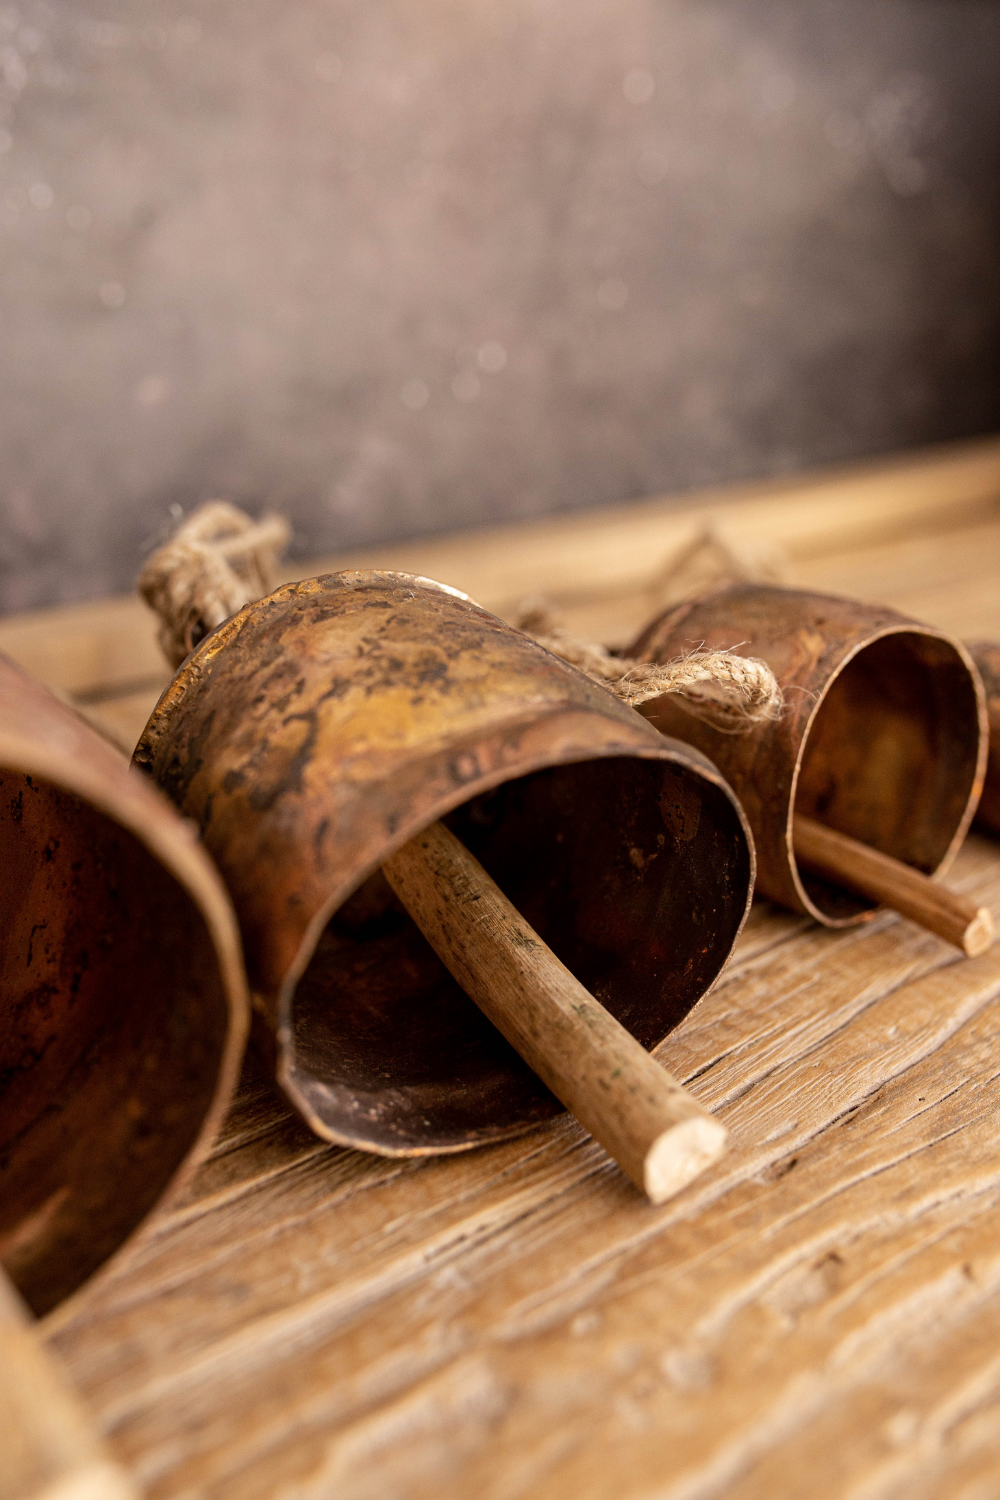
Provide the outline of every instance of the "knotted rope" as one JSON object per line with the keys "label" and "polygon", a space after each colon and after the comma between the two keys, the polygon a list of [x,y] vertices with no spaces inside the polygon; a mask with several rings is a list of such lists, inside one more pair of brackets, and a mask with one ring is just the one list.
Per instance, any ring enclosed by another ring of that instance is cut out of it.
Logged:
{"label": "knotted rope", "polygon": [[694,650],[686,656],[661,665],[614,655],[602,646],[576,636],[559,625],[554,614],[543,601],[525,601],[512,622],[554,654],[566,660],[609,688],[613,693],[634,708],[665,694],[683,694],[720,713],[734,730],[751,728],[756,724],[778,717],[783,705],[781,690],[771,669],[760,660],[738,656],[732,650]]}
{"label": "knotted rope", "polygon": [[160,619],[159,642],[171,665],[177,667],[202,638],[245,605],[264,596],[275,588],[277,564],[291,536],[287,520],[269,513],[257,523],[236,507],[223,501],[209,501],[187,519],[170,540],[150,557],[137,582],[138,589]]}

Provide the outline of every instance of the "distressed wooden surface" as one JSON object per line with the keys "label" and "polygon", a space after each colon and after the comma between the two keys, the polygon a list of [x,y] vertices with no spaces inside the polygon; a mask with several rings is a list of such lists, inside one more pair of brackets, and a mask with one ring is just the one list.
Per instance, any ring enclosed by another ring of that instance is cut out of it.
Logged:
{"label": "distressed wooden surface", "polygon": [[[731,1128],[731,1152],[673,1202],[652,1209],[568,1117],[519,1140],[459,1158],[389,1162],[321,1145],[288,1112],[253,1062],[215,1150],[181,1206],[158,1216],[104,1278],[46,1320],[45,1331],[122,1461],[153,1497],[222,1500],[534,1500],[767,1500],[834,1495],[849,1500],[992,1500],[1000,1491],[1000,945],[974,961],[888,913],[860,929],[833,933],[759,904],[722,983],[661,1049],[663,1063]],[[810,530],[793,504],[768,539],[788,548],[797,581],[890,602],[970,636],[1000,636],[1000,459],[996,445],[979,445],[976,494],[969,500],[970,447],[952,473],[941,459],[905,514],[906,462],[833,487],[851,525],[813,516]],[[593,543],[589,595],[567,584],[567,523],[551,523],[548,590],[596,630],[642,608],[653,562],[649,535],[638,526],[632,593],[617,554],[602,582]],[[146,665],[77,638],[70,647],[77,692],[122,705]],[[972,837],[948,882],[1000,915],[1000,844]],[[465,538],[470,576],[502,567]],[[59,654],[20,622],[22,652]],[[698,525],[698,511],[671,509],[671,528]],[[780,513],[782,497],[747,504]]]}

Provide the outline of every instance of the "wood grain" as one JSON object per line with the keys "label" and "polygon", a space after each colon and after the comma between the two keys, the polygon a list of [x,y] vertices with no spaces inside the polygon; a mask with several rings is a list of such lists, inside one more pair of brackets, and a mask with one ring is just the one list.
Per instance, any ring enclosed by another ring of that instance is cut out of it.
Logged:
{"label": "wood grain", "polygon": [[[565,1117],[517,1141],[449,1160],[387,1162],[321,1145],[290,1115],[253,1060],[218,1144],[181,1204],[160,1216],[95,1286],[46,1320],[47,1336],[130,1472],[162,1500],[633,1500],[995,1500],[1000,1474],[1000,948],[968,961],[939,939],[885,911],[861,928],[832,933],[758,903],[722,982],[659,1050],[661,1062],[731,1129],[732,1150],[677,1198],[657,1209],[641,1201],[575,1121]],[[907,520],[908,460],[821,492],[801,483],[747,502],[747,527],[770,512],[802,586],[856,591],[970,635],[1000,637],[1000,468],[989,444],[970,470],[928,461]],[[567,518],[486,560],[476,539],[455,540],[450,581],[476,592],[476,567],[512,579],[532,547],[532,578],[562,593],[574,625],[605,639],[628,610],[651,612],[625,575],[652,578],[668,528],[696,527],[702,511],[652,506],[602,571],[598,518]],[[948,885],[975,904],[1000,912],[1000,844],[972,838],[949,873]],[[436,571],[429,542],[411,549],[421,571]],[[93,687],[110,681],[95,643]]]}

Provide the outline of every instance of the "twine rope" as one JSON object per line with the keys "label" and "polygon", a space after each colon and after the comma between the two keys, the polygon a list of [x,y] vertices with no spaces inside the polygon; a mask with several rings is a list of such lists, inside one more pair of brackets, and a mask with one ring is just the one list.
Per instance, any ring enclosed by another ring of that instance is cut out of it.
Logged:
{"label": "twine rope", "polygon": [[158,641],[171,665],[177,668],[201,639],[247,604],[261,598],[276,586],[278,562],[290,538],[290,526],[284,518],[269,513],[256,522],[230,503],[218,500],[205,503],[182,524],[172,538],[149,558],[138,579],[137,588],[160,619]]}
{"label": "twine rope", "polygon": [[741,582],[783,584],[789,581],[790,563],[786,553],[778,544],[729,534],[715,522],[703,526],[664,558],[648,588],[651,608],[667,609],[707,590]]}
{"label": "twine rope", "polygon": [[680,694],[703,702],[704,706],[730,722],[733,729],[746,729],[779,716],[783,706],[781,690],[772,670],[759,659],[738,656],[734,651],[696,649],[672,662],[657,664],[614,655],[602,646],[577,636],[559,625],[551,608],[543,601],[525,601],[513,622],[548,650],[585,672],[634,708],[665,694]]}

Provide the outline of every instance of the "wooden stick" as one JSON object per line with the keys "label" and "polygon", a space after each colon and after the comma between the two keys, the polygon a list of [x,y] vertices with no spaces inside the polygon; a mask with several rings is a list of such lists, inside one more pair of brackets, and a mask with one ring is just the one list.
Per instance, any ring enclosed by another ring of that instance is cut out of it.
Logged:
{"label": "wooden stick", "polygon": [[607,1149],[631,1180],[657,1204],[679,1191],[723,1152],[728,1132],[650,1056],[566,968],[525,921],[463,844],[439,822],[412,839],[382,866],[389,883],[452,975],[555,1095]]}
{"label": "wooden stick", "polygon": [[796,858],[815,872],[892,909],[962,949],[971,958],[988,950],[994,938],[994,923],[988,908],[977,907],[917,870],[858,841],[800,814],[794,816],[793,839]]}
{"label": "wooden stick", "polygon": [[65,1380],[34,1334],[29,1313],[6,1275],[0,1269],[0,1500],[136,1500],[136,1492],[122,1470],[111,1460]]}

